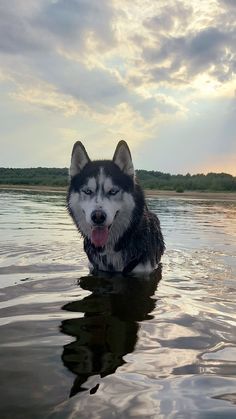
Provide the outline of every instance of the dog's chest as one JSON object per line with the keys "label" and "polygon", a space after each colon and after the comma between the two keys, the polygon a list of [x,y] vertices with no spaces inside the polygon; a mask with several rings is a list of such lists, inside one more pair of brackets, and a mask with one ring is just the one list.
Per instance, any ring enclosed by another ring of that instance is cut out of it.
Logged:
{"label": "dog's chest", "polygon": [[114,250],[110,249],[106,249],[102,252],[100,252],[94,253],[93,258],[94,265],[95,265],[97,269],[107,271],[123,271],[124,267],[124,263],[123,258],[121,252],[115,252]]}

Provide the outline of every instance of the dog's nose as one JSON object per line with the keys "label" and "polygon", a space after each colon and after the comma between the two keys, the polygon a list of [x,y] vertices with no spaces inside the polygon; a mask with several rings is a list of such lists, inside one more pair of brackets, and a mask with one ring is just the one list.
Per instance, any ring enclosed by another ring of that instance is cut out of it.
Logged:
{"label": "dog's nose", "polygon": [[105,222],[106,218],[106,213],[104,211],[100,210],[96,210],[92,212],[91,217],[92,220],[94,224],[99,225],[103,224]]}

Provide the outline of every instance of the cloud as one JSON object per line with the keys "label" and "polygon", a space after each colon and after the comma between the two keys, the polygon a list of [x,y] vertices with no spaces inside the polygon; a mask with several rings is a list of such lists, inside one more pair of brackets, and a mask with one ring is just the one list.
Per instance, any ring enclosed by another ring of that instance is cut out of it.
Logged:
{"label": "cloud", "polygon": [[111,3],[107,0],[99,0],[101,1],[92,0],[88,1],[84,0],[72,0],[68,1],[64,0],[59,0],[52,2],[47,2],[42,9],[34,21],[39,27],[44,29],[54,37],[57,43],[66,48],[73,49],[71,48],[78,49],[78,54],[82,52],[86,45],[86,38],[91,34],[98,43],[108,46],[114,44],[114,36],[112,27],[112,23],[114,16],[114,12]]}
{"label": "cloud", "polygon": [[232,78],[234,72],[236,60],[236,50],[235,46],[236,36],[236,32],[226,32],[215,27],[209,27],[194,33],[179,37],[171,36],[162,36],[158,41],[158,45],[154,48],[146,48],[143,52],[143,58],[152,65],[150,72],[152,79],[164,81],[163,80],[178,82],[178,77],[187,82],[193,77],[204,72],[207,72],[221,81]]}
{"label": "cloud", "polygon": [[21,0],[18,2],[15,0],[10,1],[12,2],[2,1],[0,5],[0,52],[7,54],[20,54],[31,51],[40,50],[46,48],[47,44],[44,40],[34,28],[30,22],[35,12],[34,9],[34,3],[30,0],[28,6],[28,10],[25,6],[25,3]]}
{"label": "cloud", "polygon": [[[195,19],[196,7],[195,1],[190,5],[184,1],[170,2],[160,1],[158,8],[141,8],[141,2],[137,0],[132,7],[124,3],[125,9],[122,14],[116,2],[112,3],[106,0],[86,2],[85,0],[56,1],[44,0],[40,2],[30,0],[27,8],[23,0],[13,0],[2,5],[2,13],[0,35],[0,50],[8,55],[5,59],[5,73],[12,74],[21,90],[22,99],[28,95],[22,95],[22,90],[35,91],[33,84],[46,84],[59,95],[66,96],[96,111],[105,113],[109,107],[114,107],[126,102],[146,118],[153,118],[156,112],[172,114],[184,105],[168,98],[156,98],[163,92],[153,91],[153,86],[161,87],[165,84],[171,86],[193,86],[193,79],[203,73],[207,73],[209,77],[223,83],[232,79],[236,64],[235,54],[236,34],[232,22],[223,29],[219,27],[219,16],[223,16],[225,23],[227,19],[225,9],[214,13],[216,26],[204,27],[203,10],[199,15],[200,27],[196,27]],[[140,25],[140,33],[134,30],[133,24]],[[104,48],[106,54],[103,58],[100,48]],[[122,28],[127,30],[127,37],[123,33]],[[130,20],[130,14],[133,10],[133,20]],[[40,101],[34,100],[35,105]]]}
{"label": "cloud", "polygon": [[[85,58],[91,56],[93,52],[87,42],[92,33],[96,40],[94,56],[97,52],[97,44],[101,47],[115,45],[115,39],[112,26],[112,22],[115,14],[119,14],[112,9],[112,5],[107,1],[98,2],[94,0],[89,3],[83,0],[55,1],[44,0],[40,3],[30,0],[28,10],[22,0],[18,3],[14,0],[13,3],[5,3],[2,13],[0,35],[0,51],[5,54],[3,65],[6,74],[10,74],[18,89],[10,93],[11,98],[26,102],[45,109],[62,112],[67,116],[83,111],[85,107],[90,108],[92,112],[110,113],[110,109],[126,102],[136,112],[147,118],[154,116],[155,112],[176,112],[178,108],[164,99],[159,100],[139,92],[132,91],[125,78],[120,76],[116,67],[107,67],[104,63],[92,66],[88,66]],[[75,55],[69,55],[72,50]]]}
{"label": "cloud", "polygon": [[187,2],[183,0],[178,2],[160,0],[157,7],[150,8],[149,16],[144,12],[142,22],[142,30],[131,38],[136,50],[136,56],[138,51],[140,55],[135,74],[131,74],[130,82],[137,85],[140,81],[141,73],[147,85],[160,87],[164,85],[181,88],[185,85],[191,86],[194,79],[204,74],[222,83],[230,81],[235,77],[236,57],[236,9],[230,6],[231,2],[213,0],[206,2],[198,2],[194,0]]}
{"label": "cloud", "polygon": [[[99,113],[106,115],[110,114],[118,106],[125,103],[132,107],[133,111],[145,118],[149,119],[155,117],[156,114],[176,113],[182,110],[182,106],[172,99],[164,95],[158,94],[146,97],[141,93],[134,91],[118,77],[116,73],[104,68],[88,68],[84,63],[66,59],[62,56],[55,53],[45,54],[38,53],[35,57],[30,55],[24,59],[24,68],[19,62],[17,66],[20,70],[19,74],[14,70],[13,78],[18,89],[10,94],[12,98],[46,109],[62,112],[66,116],[86,112],[92,115]],[[8,67],[12,66],[12,59],[8,62]],[[34,74],[33,78],[26,76],[30,73]]]}
{"label": "cloud", "polygon": [[[27,60],[28,66],[35,77],[33,80],[15,76],[17,91],[11,95],[13,97],[49,108],[60,109],[67,114],[66,106],[75,113],[83,107],[92,112],[105,114],[110,113],[111,109],[125,102],[131,102],[136,110],[142,112],[142,106],[145,106],[145,99],[136,94],[130,93],[128,88],[111,72],[105,69],[97,68],[88,69],[84,64],[67,60],[60,56],[52,54],[49,54],[41,60],[41,56],[34,57]],[[147,116],[149,107],[146,106],[145,111]],[[153,99],[153,107],[155,104],[155,99]]]}
{"label": "cloud", "polygon": [[38,68],[38,76],[41,76],[47,82],[55,86],[58,90],[58,92],[69,95],[78,100],[83,102],[93,108],[95,108],[99,111],[104,111],[107,106],[115,106],[123,101],[127,101],[127,90],[112,72],[105,69],[95,68],[89,69],[81,63],[66,60],[60,56],[55,56],[54,54],[46,57],[45,58],[42,66],[40,62],[30,64],[33,66],[36,64],[35,73]]}
{"label": "cloud", "polygon": [[57,112],[61,113],[66,117],[72,116],[78,114],[88,114],[88,109],[82,104],[65,95],[59,94],[52,86],[45,83],[42,83],[36,87],[32,87],[24,86],[20,85],[17,90],[10,93],[9,96],[16,101],[22,102],[25,104],[30,105],[34,108],[37,108],[51,112]]}
{"label": "cloud", "polygon": [[0,7],[0,51],[4,53],[11,54],[36,53],[37,52],[55,50],[59,48],[65,48],[69,50],[74,50],[79,55],[83,53],[86,48],[87,39],[92,36],[97,45],[110,46],[114,43],[114,39],[112,26],[113,10],[108,1],[104,0],[99,1],[93,0],[87,2],[84,0],[72,0],[68,1],[62,0],[55,1],[43,0],[39,2],[32,0],[26,3],[24,0],[13,0],[10,2],[2,1]]}
{"label": "cloud", "polygon": [[[228,0],[188,1],[161,0],[157,2],[137,0],[130,2],[123,0],[40,0],[3,0],[0,4],[0,88],[2,104],[8,103],[7,112],[13,109],[11,117],[4,118],[2,130],[6,126],[10,132],[5,138],[17,143],[33,138],[38,141],[38,150],[41,146],[40,136],[53,147],[52,157],[56,158],[57,136],[54,131],[60,128],[61,142],[60,150],[67,150],[67,143],[77,131],[92,144],[94,150],[102,144],[102,150],[111,148],[111,138],[126,138],[137,151],[143,142],[151,144],[145,158],[154,170],[159,148],[162,152],[160,164],[177,169],[186,166],[184,159],[193,165],[196,158],[203,159],[205,138],[209,135],[208,146],[217,153],[230,153],[235,136],[234,122],[235,108],[224,99],[232,99],[236,67],[236,14],[235,1]],[[6,121],[13,120],[18,122],[24,119],[20,133]],[[28,125],[31,130],[25,138]],[[22,162],[28,157],[22,153]]]}
{"label": "cloud", "polygon": [[234,8],[236,8],[236,5],[235,0],[219,0],[219,5],[223,4],[222,3],[226,5],[227,6]]}
{"label": "cloud", "polygon": [[143,24],[145,28],[152,32],[153,35],[162,32],[166,33],[175,30],[186,29],[186,25],[188,25],[192,17],[193,12],[193,8],[189,4],[187,5],[182,2],[169,2],[167,5],[166,1],[164,4],[160,3],[160,6],[158,14],[156,14],[144,20]]}

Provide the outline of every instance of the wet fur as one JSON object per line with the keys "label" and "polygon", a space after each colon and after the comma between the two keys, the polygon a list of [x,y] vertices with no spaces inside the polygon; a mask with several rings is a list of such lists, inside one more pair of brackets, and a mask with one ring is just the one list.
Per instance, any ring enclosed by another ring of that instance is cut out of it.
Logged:
{"label": "wet fur", "polygon": [[[126,170],[122,170],[111,160],[101,160],[92,162],[89,160],[76,175],[72,176],[67,196],[68,210],[78,229],[84,238],[84,249],[87,255],[93,270],[118,271],[124,274],[140,272],[151,272],[157,265],[160,260],[165,248],[160,226],[159,220],[156,215],[149,211],[146,204],[143,192],[140,186],[135,180],[133,175],[127,174],[131,171],[130,167]],[[104,184],[100,184],[107,179],[111,179],[112,183],[120,188],[118,196],[110,197],[111,201],[111,205],[119,205],[120,209],[114,217],[109,233],[109,238],[105,246],[102,248],[95,247],[90,240],[90,227],[85,219],[86,216],[81,208],[81,204],[82,200],[87,199],[81,191],[84,185],[95,177],[97,188],[100,186],[99,198],[102,203],[107,202],[107,208],[110,204],[104,189]]]}

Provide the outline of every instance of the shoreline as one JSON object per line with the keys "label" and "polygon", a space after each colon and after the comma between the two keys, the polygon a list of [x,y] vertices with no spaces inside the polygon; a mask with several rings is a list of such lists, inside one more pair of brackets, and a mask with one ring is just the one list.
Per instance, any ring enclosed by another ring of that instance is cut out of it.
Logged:
{"label": "shoreline", "polygon": [[[146,197],[165,197],[182,198],[205,199],[214,199],[230,201],[236,201],[236,192],[219,192],[191,191],[187,191],[180,193],[174,191],[168,190],[170,191],[164,190],[152,190],[148,189],[144,190]],[[67,187],[57,187],[41,185],[14,185],[0,184],[0,190],[8,191],[20,191],[24,192],[25,191],[55,193],[67,193]]]}
{"label": "shoreline", "polygon": [[53,192],[66,193],[67,189],[67,187],[61,187],[42,185],[16,185],[10,184],[12,185],[3,184],[1,185],[0,183],[0,191],[3,190],[12,190],[19,191],[46,192]]}
{"label": "shoreline", "polygon": [[201,199],[208,199],[228,201],[236,201],[236,192],[219,192],[197,191],[187,191],[180,193],[179,193],[175,191],[153,190],[145,190],[145,193],[146,197],[165,197],[180,198]]}

